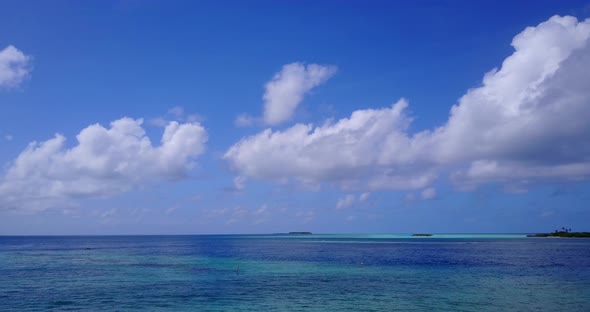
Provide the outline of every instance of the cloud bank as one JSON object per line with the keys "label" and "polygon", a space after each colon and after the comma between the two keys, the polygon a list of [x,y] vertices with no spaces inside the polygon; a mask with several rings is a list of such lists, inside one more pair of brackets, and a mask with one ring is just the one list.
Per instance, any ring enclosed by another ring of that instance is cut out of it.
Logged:
{"label": "cloud bank", "polygon": [[19,86],[29,74],[30,68],[31,57],[26,55],[22,52],[10,44],[9,46],[0,51],[0,87],[12,88]]}
{"label": "cloud bank", "polygon": [[124,118],[111,122],[109,129],[97,124],[86,127],[76,136],[77,144],[70,148],[66,147],[66,138],[58,133],[53,138],[43,142],[32,142],[9,166],[4,176],[0,177],[0,208],[39,211],[77,198],[92,197],[106,197],[129,190],[138,185],[159,180],[171,180],[184,177],[192,166],[195,158],[204,152],[208,136],[206,131],[198,122],[181,124],[175,121],[169,122],[165,128],[159,146],[154,146],[141,126],[143,119]]}
{"label": "cloud bank", "polygon": [[390,107],[359,110],[336,122],[327,121],[321,126],[298,124],[281,131],[265,130],[255,135],[243,138],[227,150],[224,157],[239,175],[279,181],[292,178],[304,182],[335,182],[344,188],[371,189],[418,189],[427,187],[441,174],[447,174],[456,184],[471,187],[481,183],[497,181],[583,179],[590,177],[590,25],[590,19],[580,22],[574,17],[555,16],[535,27],[529,27],[513,38],[514,53],[505,59],[501,67],[485,74],[481,86],[468,90],[451,109],[448,121],[440,127],[412,134],[408,130],[413,119],[406,113],[408,102],[403,98]]}

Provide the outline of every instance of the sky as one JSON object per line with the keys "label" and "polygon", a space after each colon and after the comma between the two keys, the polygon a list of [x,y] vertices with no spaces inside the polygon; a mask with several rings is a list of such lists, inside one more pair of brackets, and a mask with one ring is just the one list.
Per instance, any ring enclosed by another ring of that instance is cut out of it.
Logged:
{"label": "sky", "polygon": [[306,1],[4,1],[0,1],[0,235],[218,234],[308,231],[318,233],[519,233],[551,231],[563,227],[586,232],[590,213],[590,1]]}

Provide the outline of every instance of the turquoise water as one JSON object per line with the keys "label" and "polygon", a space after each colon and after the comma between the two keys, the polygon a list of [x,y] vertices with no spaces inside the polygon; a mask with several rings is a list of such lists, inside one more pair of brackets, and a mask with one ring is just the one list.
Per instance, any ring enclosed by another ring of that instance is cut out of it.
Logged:
{"label": "turquoise water", "polygon": [[522,235],[460,235],[448,234],[424,238],[401,235],[308,235],[296,236],[274,235],[149,236],[11,237],[0,237],[0,311],[94,310],[109,311],[147,310],[156,311],[533,311],[590,311],[590,239],[527,238]]}

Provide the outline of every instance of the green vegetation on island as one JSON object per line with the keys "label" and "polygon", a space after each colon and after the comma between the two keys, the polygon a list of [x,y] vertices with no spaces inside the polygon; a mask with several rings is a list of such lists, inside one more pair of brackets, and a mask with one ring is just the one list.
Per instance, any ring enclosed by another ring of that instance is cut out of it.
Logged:
{"label": "green vegetation on island", "polygon": [[572,232],[570,228],[568,229],[564,227],[563,226],[561,230],[555,230],[555,231],[551,233],[547,233],[533,234],[527,235],[527,237],[555,237],[572,238],[583,237],[590,238],[590,232]]}
{"label": "green vegetation on island", "polygon": [[415,234],[412,234],[412,236],[417,237],[430,237],[434,235],[432,234],[428,234],[419,233]]}
{"label": "green vegetation on island", "polygon": [[290,232],[287,234],[292,235],[310,235],[313,233],[309,232]]}

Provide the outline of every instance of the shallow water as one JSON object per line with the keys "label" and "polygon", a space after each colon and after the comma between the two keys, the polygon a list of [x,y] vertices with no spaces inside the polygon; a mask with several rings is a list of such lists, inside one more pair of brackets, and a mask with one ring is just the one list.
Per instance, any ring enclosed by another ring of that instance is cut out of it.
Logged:
{"label": "shallow water", "polygon": [[170,311],[431,311],[590,311],[590,239],[526,238],[522,235],[438,235],[434,237],[418,238],[405,235],[313,235],[295,236],[273,235],[133,236],[29,237],[0,237],[0,311],[92,310],[111,311],[145,310]]}

